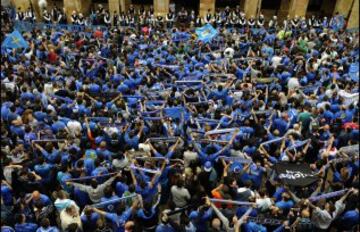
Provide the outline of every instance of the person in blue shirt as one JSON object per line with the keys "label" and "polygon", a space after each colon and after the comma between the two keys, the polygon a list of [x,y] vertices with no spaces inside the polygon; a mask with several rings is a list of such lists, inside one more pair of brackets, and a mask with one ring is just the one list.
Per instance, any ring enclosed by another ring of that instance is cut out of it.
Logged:
{"label": "person in blue shirt", "polygon": [[282,117],[276,118],[274,119],[272,124],[274,129],[278,129],[280,133],[280,136],[284,135],[289,127],[289,123],[287,119],[288,117],[286,113],[284,113],[280,116]]}
{"label": "person in blue shirt", "polygon": [[196,228],[198,232],[205,232],[207,227],[206,224],[208,220],[212,217],[213,213],[213,208],[209,207],[208,210],[206,207],[202,207],[197,210],[190,211],[189,218]]}
{"label": "person in blue shirt", "polygon": [[[153,153],[155,157],[162,158],[171,159],[171,158],[175,152],[175,151],[180,143],[181,139],[177,139],[175,144],[171,146],[169,150],[166,152],[161,152],[161,153],[157,151],[151,143],[150,140],[147,140],[146,143],[149,144],[150,148]],[[165,147],[163,146],[159,147],[161,148]],[[165,149],[160,149],[163,150]],[[164,143],[163,145],[165,145]]]}
{"label": "person in blue shirt", "polygon": [[28,223],[26,222],[26,218],[24,214],[18,214],[16,218],[16,223],[14,227],[16,232],[36,232],[38,225],[33,223]]}
{"label": "person in blue shirt", "polygon": [[[193,141],[193,145],[197,152],[198,152],[199,158],[202,164],[203,164],[208,161],[213,162],[215,161],[215,159],[229,149],[232,144],[234,141],[238,130],[236,130],[233,134],[231,139],[229,140],[228,144],[219,150],[209,149],[210,150],[214,151],[214,152],[209,154],[205,151],[203,149],[199,144],[192,139]],[[191,137],[191,132],[190,135]]]}
{"label": "person in blue shirt", "polygon": [[114,232],[125,232],[124,227],[125,223],[129,220],[131,216],[136,210],[138,206],[139,202],[138,200],[135,200],[132,206],[126,209],[125,209],[123,205],[119,204],[115,209],[115,213],[111,213],[95,208],[91,208],[92,210],[100,215],[105,217],[110,223]]}
{"label": "person in blue shirt", "polygon": [[81,214],[81,219],[83,230],[84,231],[95,231],[95,230],[97,226],[97,221],[100,217],[100,214],[97,213],[92,210],[91,208],[87,207],[84,210],[82,216]]}
{"label": "person in blue shirt", "polygon": [[135,134],[134,130],[131,130],[131,132],[129,127],[125,132],[125,134],[124,139],[127,145],[132,148],[137,149],[139,144],[139,140],[143,132],[144,127],[144,123],[142,122],[137,134]]}
{"label": "person in blue shirt", "polygon": [[38,202],[42,202],[40,203],[44,206],[47,206],[51,204],[52,204],[52,202],[48,196],[44,194],[42,194],[38,191],[34,191],[31,195],[30,197],[31,201],[31,203],[33,206]]}
{"label": "person in blue shirt", "polygon": [[35,171],[38,175],[42,177],[42,182],[45,184],[47,184],[51,182],[52,178],[52,172],[54,165],[47,163],[44,158],[40,156],[39,158],[38,156],[38,164],[35,165],[34,168]]}
{"label": "person in blue shirt", "polygon": [[105,205],[102,205],[102,206],[106,211],[112,213],[114,212],[116,208],[119,203],[120,202],[110,203],[106,203],[106,202],[115,200],[115,201],[120,198],[116,195],[115,195],[113,190],[111,186],[106,186],[104,190],[104,195],[100,200],[100,205],[101,203]]}
{"label": "person in blue shirt", "polygon": [[3,180],[1,184],[1,196],[3,204],[9,206],[13,205],[14,203],[13,195],[11,186],[5,181]]}
{"label": "person in blue shirt", "polygon": [[162,213],[160,217],[160,224],[156,227],[155,232],[174,232],[180,230],[179,225],[178,225],[174,222],[173,222],[171,218],[170,219],[166,213]]}
{"label": "person in blue shirt", "polygon": [[40,227],[35,231],[38,232],[59,232],[60,230],[55,226],[51,226],[50,223],[49,219],[45,218],[43,218],[40,222]]}
{"label": "person in blue shirt", "polygon": [[359,225],[360,216],[359,212],[359,208],[358,207],[353,210],[349,210],[344,212],[339,218],[339,222],[338,222],[342,230],[352,230],[357,225]]}
{"label": "person in blue shirt", "polygon": [[286,193],[282,193],[282,199],[280,201],[276,201],[275,206],[280,209],[281,209],[286,215],[288,211],[289,213],[289,211],[294,205],[294,203],[291,199],[290,201],[290,196]]}

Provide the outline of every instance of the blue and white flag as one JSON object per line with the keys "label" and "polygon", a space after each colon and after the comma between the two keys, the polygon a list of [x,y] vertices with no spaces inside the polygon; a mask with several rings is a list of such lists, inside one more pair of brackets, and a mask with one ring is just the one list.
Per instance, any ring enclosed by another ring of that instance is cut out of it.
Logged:
{"label": "blue and white flag", "polygon": [[196,33],[198,38],[198,40],[202,41],[206,43],[211,41],[218,33],[219,32],[210,25],[211,24],[207,24],[202,27],[196,29]]}
{"label": "blue and white flag", "polygon": [[17,48],[28,48],[29,46],[27,42],[23,37],[19,31],[16,30],[11,33],[12,34],[7,35],[1,46],[4,48],[16,49]]}

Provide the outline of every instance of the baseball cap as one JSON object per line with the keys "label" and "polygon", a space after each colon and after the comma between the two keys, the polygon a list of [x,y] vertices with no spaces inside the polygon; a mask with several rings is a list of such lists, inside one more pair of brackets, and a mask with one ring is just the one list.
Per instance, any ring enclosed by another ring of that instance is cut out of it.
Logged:
{"label": "baseball cap", "polygon": [[189,219],[192,220],[197,218],[199,214],[197,211],[192,211],[189,215]]}
{"label": "baseball cap", "polygon": [[204,165],[204,169],[206,172],[210,172],[212,168],[212,165],[210,161],[206,161]]}

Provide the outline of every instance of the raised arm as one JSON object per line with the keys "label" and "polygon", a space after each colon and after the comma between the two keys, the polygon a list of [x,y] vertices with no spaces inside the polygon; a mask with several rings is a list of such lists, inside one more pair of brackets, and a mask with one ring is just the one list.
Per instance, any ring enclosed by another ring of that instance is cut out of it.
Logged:
{"label": "raised arm", "polygon": [[223,153],[225,151],[231,146],[234,141],[236,136],[239,131],[240,130],[236,129],[233,134],[232,137],[226,146],[225,146],[219,151],[212,155],[211,156],[212,159],[216,159],[216,157]]}
{"label": "raised arm", "polygon": [[136,135],[140,138],[141,137],[144,127],[144,123],[142,120],[141,124],[141,128],[140,126],[139,133]]}
{"label": "raised arm", "polygon": [[133,172],[133,170],[134,169],[130,168],[130,172],[133,184],[136,186],[137,184],[137,180]]}
{"label": "raised arm", "polygon": [[226,231],[230,231],[229,221],[215,205],[210,201],[208,197],[206,197],[206,199],[207,205],[211,205],[210,206],[214,211],[218,218],[220,219],[226,230]]}
{"label": "raised arm", "polygon": [[110,101],[111,102],[113,103],[114,102],[121,98],[123,96],[122,93],[119,93],[119,95],[117,97]]}

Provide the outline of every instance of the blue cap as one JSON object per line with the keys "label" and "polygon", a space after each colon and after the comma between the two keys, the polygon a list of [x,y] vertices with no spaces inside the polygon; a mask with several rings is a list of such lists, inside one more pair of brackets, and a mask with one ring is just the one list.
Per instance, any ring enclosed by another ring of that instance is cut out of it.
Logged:
{"label": "blue cap", "polygon": [[192,211],[189,215],[189,219],[192,220],[197,218],[199,214],[197,211]]}
{"label": "blue cap", "polygon": [[243,166],[239,163],[233,163],[230,167],[231,172],[238,173],[241,171],[242,167]]}
{"label": "blue cap", "polygon": [[206,161],[204,165],[204,169],[206,172],[210,172],[212,168],[212,163],[210,161]]}

